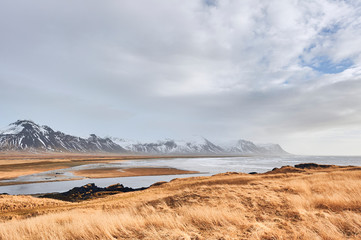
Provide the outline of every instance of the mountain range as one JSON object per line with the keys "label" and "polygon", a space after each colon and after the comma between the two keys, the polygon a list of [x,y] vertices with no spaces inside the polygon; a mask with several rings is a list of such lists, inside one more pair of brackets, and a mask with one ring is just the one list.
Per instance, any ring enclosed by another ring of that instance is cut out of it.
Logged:
{"label": "mountain range", "polygon": [[45,152],[102,152],[117,153],[140,154],[158,154],[181,155],[253,155],[283,155],[288,153],[281,148],[278,144],[267,144],[257,145],[251,142],[242,139],[225,144],[216,144],[203,137],[194,137],[189,140],[178,140],[168,139],[151,142],[142,142],[112,137],[101,138],[92,133],[88,138],[83,138],[69,135],[59,131],[55,131],[51,128],[47,126],[41,126],[29,120],[18,120],[0,131],[0,151],[22,151]]}

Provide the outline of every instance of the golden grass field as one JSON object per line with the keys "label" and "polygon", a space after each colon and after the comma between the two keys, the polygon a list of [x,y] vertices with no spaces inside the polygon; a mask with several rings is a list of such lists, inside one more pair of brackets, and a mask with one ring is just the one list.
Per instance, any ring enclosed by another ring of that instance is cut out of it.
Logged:
{"label": "golden grass field", "polygon": [[361,168],[356,167],[304,170],[287,167],[270,173],[253,175],[238,173],[219,174],[211,177],[195,177],[175,180],[143,191],[119,194],[97,199],[74,203],[24,196],[0,196],[0,239],[153,239],[300,239],[361,239]]}

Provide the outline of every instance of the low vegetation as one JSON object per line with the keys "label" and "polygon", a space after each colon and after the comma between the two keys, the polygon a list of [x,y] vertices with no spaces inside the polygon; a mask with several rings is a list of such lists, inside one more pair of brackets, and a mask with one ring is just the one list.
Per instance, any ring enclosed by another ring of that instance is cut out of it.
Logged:
{"label": "low vegetation", "polygon": [[361,168],[351,167],[331,167],[325,168],[303,169],[289,167],[278,169],[266,174],[254,174],[230,173],[220,174],[210,177],[196,177],[185,179],[177,179],[142,191],[118,194],[96,199],[72,203],[49,199],[42,199],[26,196],[8,196],[4,195],[0,197],[0,239],[147,239],[330,239],[361,239]]}

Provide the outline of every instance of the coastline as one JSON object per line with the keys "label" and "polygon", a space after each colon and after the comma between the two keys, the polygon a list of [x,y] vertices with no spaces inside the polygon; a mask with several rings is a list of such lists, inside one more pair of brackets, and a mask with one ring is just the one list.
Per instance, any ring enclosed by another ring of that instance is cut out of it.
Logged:
{"label": "coastline", "polygon": [[88,178],[108,178],[121,177],[144,176],[150,176],[171,175],[188,174],[192,174],[201,173],[198,171],[194,171],[182,170],[174,168],[156,168],[135,167],[133,168],[103,168],[89,169],[73,171],[73,175],[76,176]]}
{"label": "coastline", "polygon": [[[125,161],[145,160],[156,159],[188,158],[203,158],[205,157],[209,158],[232,157],[234,156],[223,156],[187,155],[116,155],[108,154],[104,155],[98,154],[79,154],[43,153],[39,154],[35,153],[31,154],[19,153],[2,153],[0,156],[0,181],[4,180],[13,180],[18,177],[33,174],[49,171],[79,166],[88,164],[105,163],[113,163]],[[0,182],[1,187],[3,183]],[[241,155],[236,157],[242,157]]]}
{"label": "coastline", "polygon": [[[33,239],[40,235],[60,239],[66,235],[76,239],[86,238],[86,236],[104,236],[108,233],[124,238],[137,239],[175,239],[188,236],[193,237],[200,236],[204,239],[226,236],[232,239],[272,239],[276,237],[281,239],[358,239],[361,235],[361,202],[360,198],[361,176],[361,167],[305,165],[298,168],[286,166],[261,174],[249,174],[234,172],[222,173],[211,176],[183,178],[160,184],[156,184],[142,191],[119,193],[112,195],[96,195],[95,199],[73,202],[27,196],[0,195],[0,239],[19,239],[26,238]],[[83,224],[73,225],[76,221]]]}

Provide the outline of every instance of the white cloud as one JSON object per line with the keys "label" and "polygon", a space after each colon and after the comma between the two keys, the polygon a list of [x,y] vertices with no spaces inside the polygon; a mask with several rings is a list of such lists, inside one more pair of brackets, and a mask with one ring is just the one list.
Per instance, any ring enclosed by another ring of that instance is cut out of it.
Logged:
{"label": "white cloud", "polygon": [[[298,143],[297,138],[292,138],[292,145],[288,140],[299,133],[305,140],[310,132],[323,134],[328,139],[337,141],[337,136],[327,133],[328,129],[343,129],[345,138],[351,129],[361,128],[361,110],[358,106],[361,99],[360,73],[361,59],[361,3],[354,1],[317,0],[313,1],[266,1],[256,0],[234,1],[228,0],[207,2],[190,0],[180,2],[167,0],[149,1],[62,1],[15,1],[4,0],[0,9],[0,83],[7,92],[0,95],[0,109],[7,114],[1,121],[3,125],[27,114],[29,118],[44,120],[46,124],[52,125],[50,116],[59,116],[54,122],[61,130],[63,121],[64,127],[75,133],[97,130],[99,134],[129,137],[184,137],[195,134],[219,138],[247,138],[257,141],[279,141],[296,149]],[[317,146],[327,149],[321,140],[312,151],[303,146],[302,151],[317,153]],[[340,72],[330,74],[330,64],[340,68]],[[111,118],[110,124],[99,124],[102,120]],[[354,146],[357,142],[354,138],[350,138]],[[87,118],[86,125],[81,119]]]}

